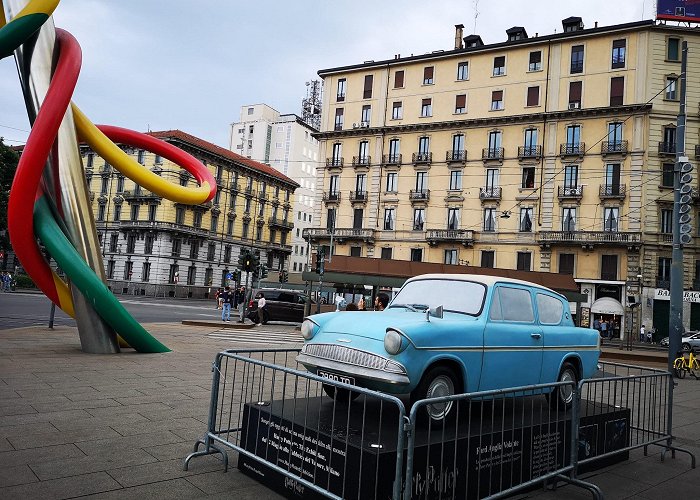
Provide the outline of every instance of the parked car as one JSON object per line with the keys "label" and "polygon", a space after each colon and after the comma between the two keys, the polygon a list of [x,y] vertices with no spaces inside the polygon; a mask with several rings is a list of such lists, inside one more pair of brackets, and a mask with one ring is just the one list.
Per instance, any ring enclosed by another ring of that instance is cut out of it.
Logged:
{"label": "parked car", "polygon": [[259,292],[263,293],[266,301],[266,305],[263,312],[264,316],[263,321],[264,325],[269,321],[303,322],[305,310],[305,305],[308,299],[302,291],[272,288],[263,288],[254,291],[249,306],[248,318],[252,321],[258,323],[257,302],[255,298]]}
{"label": "parked car", "polygon": [[[410,394],[412,401],[467,392],[483,391],[559,381],[577,381],[596,372],[600,352],[600,338],[597,331],[574,326],[566,298],[547,288],[528,282],[505,278],[477,275],[430,274],[408,279],[384,312],[331,312],[307,317],[300,328],[306,342],[297,358],[309,371],[323,377],[393,394]],[[453,402],[425,406],[425,417],[439,425],[453,412]],[[573,395],[570,387],[563,386],[547,395],[552,406],[570,405]],[[334,386],[326,385],[323,390],[331,397],[339,397]]]}
{"label": "parked car", "polygon": [[[681,342],[682,349],[685,351],[690,351],[691,346],[696,348],[700,347],[700,332],[694,331],[684,332]],[[665,337],[660,341],[660,345],[668,347],[669,345],[669,337]]]}

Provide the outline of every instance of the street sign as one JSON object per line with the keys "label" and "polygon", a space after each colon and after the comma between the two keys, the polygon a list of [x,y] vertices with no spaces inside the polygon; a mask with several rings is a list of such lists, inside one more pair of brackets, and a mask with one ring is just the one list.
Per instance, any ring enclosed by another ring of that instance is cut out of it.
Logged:
{"label": "street sign", "polygon": [[231,273],[227,273],[226,275],[226,279],[230,279],[229,280],[233,278],[233,274]]}

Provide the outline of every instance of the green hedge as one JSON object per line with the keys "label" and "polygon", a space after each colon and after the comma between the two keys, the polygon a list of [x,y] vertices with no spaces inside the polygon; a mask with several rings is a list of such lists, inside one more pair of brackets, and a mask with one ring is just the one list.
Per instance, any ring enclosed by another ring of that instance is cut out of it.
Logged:
{"label": "green hedge", "polygon": [[36,286],[32,280],[28,275],[14,275],[13,278],[16,284],[16,288],[36,288]]}

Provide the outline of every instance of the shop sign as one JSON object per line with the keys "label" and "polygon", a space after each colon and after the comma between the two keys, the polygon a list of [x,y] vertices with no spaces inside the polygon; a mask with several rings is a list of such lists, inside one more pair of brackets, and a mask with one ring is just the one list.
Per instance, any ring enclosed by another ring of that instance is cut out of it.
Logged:
{"label": "shop sign", "polygon": [[[700,291],[683,291],[683,301],[691,303],[700,303]],[[666,289],[659,289],[655,289],[655,294],[654,298],[657,300],[670,300],[670,291]]]}

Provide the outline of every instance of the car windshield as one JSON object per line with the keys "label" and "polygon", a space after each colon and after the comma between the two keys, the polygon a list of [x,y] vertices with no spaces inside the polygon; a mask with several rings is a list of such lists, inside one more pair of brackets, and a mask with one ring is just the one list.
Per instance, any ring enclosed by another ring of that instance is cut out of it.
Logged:
{"label": "car windshield", "polygon": [[406,308],[410,310],[421,310],[443,306],[445,312],[457,312],[476,316],[481,312],[486,288],[485,284],[461,280],[437,279],[421,279],[406,283],[391,302],[390,308]]}

